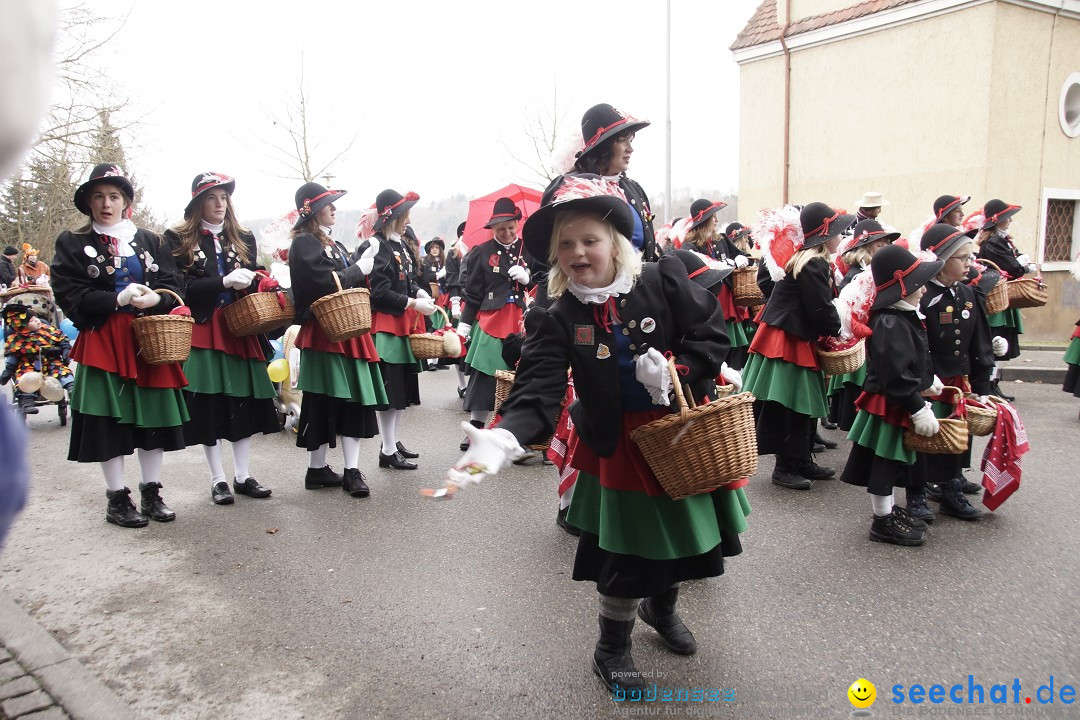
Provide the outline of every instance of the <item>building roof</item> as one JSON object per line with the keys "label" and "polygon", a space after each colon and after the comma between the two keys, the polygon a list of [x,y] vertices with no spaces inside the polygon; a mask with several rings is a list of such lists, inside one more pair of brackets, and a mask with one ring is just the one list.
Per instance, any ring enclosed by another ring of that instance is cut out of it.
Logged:
{"label": "building roof", "polygon": [[[837,24],[914,2],[917,0],[865,0],[843,9],[800,19],[789,24],[787,37]],[[764,0],[730,47],[733,51],[779,40],[783,31],[777,20],[777,0]]]}

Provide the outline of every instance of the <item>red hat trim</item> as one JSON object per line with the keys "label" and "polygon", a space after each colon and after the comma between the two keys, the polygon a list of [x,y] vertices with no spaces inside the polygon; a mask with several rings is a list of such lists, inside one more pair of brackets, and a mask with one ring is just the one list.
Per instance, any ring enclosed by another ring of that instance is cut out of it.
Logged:
{"label": "red hat trim", "polygon": [[916,269],[923,261],[916,258],[912,265],[905,270],[895,270],[892,278],[884,283],[876,286],[876,291],[879,293],[884,290],[893,285],[899,283],[901,292],[901,298],[909,294],[906,289],[904,278]]}

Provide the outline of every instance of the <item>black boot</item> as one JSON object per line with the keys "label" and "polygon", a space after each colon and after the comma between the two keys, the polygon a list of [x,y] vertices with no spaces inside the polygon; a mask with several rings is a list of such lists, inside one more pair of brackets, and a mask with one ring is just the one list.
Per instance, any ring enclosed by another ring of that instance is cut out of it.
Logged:
{"label": "black boot", "polygon": [[175,512],[168,508],[159,494],[162,485],[157,482],[140,483],[141,503],[141,511],[144,516],[159,522],[168,522],[175,519]]}
{"label": "black boot", "polygon": [[924,532],[929,528],[928,523],[921,519],[916,517],[905,508],[898,505],[893,506],[892,514],[898,518],[902,522],[910,527],[917,532]]}
{"label": "black boot", "polygon": [[961,484],[961,489],[964,494],[976,494],[983,490],[982,486],[972,481],[961,475],[958,479]]}
{"label": "black boot", "polygon": [[839,446],[837,442],[826,439],[818,433],[815,433],[814,438],[814,442],[818,444],[822,445],[827,449],[835,449]]}
{"label": "black boot", "polygon": [[345,468],[344,473],[342,486],[344,491],[348,492],[352,497],[368,497],[370,493],[363,474],[359,469]]}
{"label": "black boot", "polygon": [[18,401],[21,412],[25,415],[38,414],[39,410],[36,406],[35,398],[32,394],[20,394]]}
{"label": "black boot", "polygon": [[995,379],[991,389],[991,395],[994,395],[1003,399],[1010,403],[1015,401],[1015,396],[1008,395],[1000,388],[999,380]]}
{"label": "black boot", "polygon": [[[470,445],[470,441],[467,436],[459,445],[459,449],[463,452],[467,451]],[[470,424],[479,429],[483,429],[485,425],[482,421],[470,420]]]}
{"label": "black boot", "polygon": [[874,516],[869,534],[870,540],[904,546],[915,546],[922,545],[925,541],[925,533],[915,530],[905,523],[895,513],[891,513],[882,517]]}
{"label": "black boot", "polygon": [[319,489],[321,488],[341,486],[343,481],[343,477],[334,472],[330,466],[327,465],[322,468],[308,468],[305,478],[305,489]]}
{"label": "black boot", "polygon": [[119,491],[107,491],[107,507],[106,518],[107,522],[123,527],[144,527],[149,524],[149,519],[137,511],[130,498],[130,490],[126,487]]}
{"label": "black boot", "polygon": [[414,459],[419,458],[419,453],[414,452],[407,449],[405,447],[399,440],[396,444],[397,452],[407,459]]}
{"label": "black boot", "polygon": [[797,461],[793,459],[780,456],[777,456],[776,465],[772,477],[773,484],[793,489],[806,490],[810,489],[812,485],[811,481],[800,474]]}
{"label": "black boot", "polygon": [[940,513],[964,520],[977,520],[982,517],[983,513],[972,505],[969,502],[963,493],[960,480],[955,478],[940,483],[941,492]]}
{"label": "black boot", "polygon": [[907,512],[912,516],[922,521],[927,524],[932,524],[936,518],[934,514],[929,508],[927,502],[927,493],[924,491],[907,491]]}
{"label": "black boot", "polygon": [[928,498],[938,503],[941,499],[941,488],[939,484],[940,483],[927,481],[926,486],[926,493]]}
{"label": "black boot", "polygon": [[835,475],[835,469],[820,466],[811,460],[798,461],[797,471],[802,477],[811,480],[821,480],[833,478]]}
{"label": "black boot", "polygon": [[668,647],[675,653],[683,655],[693,655],[697,649],[696,640],[675,611],[679,588],[671,588],[663,594],[643,599],[638,608],[638,617],[644,622],[655,629]]}
{"label": "black boot", "polygon": [[569,506],[568,506],[559,510],[557,516],[556,524],[569,534],[576,536],[580,536],[581,530],[567,522],[567,517]]}
{"label": "black boot", "polygon": [[605,683],[610,691],[622,690],[646,687],[645,683],[634,665],[631,655],[632,640],[631,635],[635,620],[619,621],[599,616],[600,635],[595,648],[593,660],[593,670]]}

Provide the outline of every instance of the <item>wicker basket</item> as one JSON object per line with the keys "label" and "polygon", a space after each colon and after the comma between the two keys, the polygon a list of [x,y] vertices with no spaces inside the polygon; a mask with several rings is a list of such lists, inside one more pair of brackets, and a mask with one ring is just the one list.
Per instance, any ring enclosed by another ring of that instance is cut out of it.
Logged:
{"label": "wicker basket", "polygon": [[[1010,303],[1008,286],[1003,277],[987,295],[986,304],[986,313],[990,315],[1002,312],[1008,308]],[[991,261],[979,259],[980,263],[991,267],[1001,275],[1000,267]]]}
{"label": "wicker basket", "polygon": [[[189,315],[151,315],[137,318],[133,321],[133,328],[143,362],[153,365],[183,362],[188,359],[191,349],[191,341],[194,319]],[[172,295],[181,306],[185,303],[176,293],[166,289],[158,289],[156,293]]]}
{"label": "wicker basket", "polygon": [[849,348],[837,351],[828,351],[815,347],[817,358],[825,375],[832,376],[837,376],[855,372],[865,363],[865,339],[859,339],[857,343]]}
{"label": "wicker basket", "polygon": [[[416,333],[409,336],[410,347],[416,359],[434,359],[441,358],[446,356],[443,336],[432,333]],[[449,317],[443,309],[436,305],[436,311],[442,314],[445,321],[444,329],[450,327]]]}
{"label": "wicker basket", "polygon": [[361,288],[342,290],[336,272],[331,273],[338,291],[320,298],[311,303],[311,309],[318,321],[324,333],[331,342],[339,342],[363,335],[371,331],[371,320],[370,295],[368,288]]}
{"label": "wicker basket", "polygon": [[710,491],[730,481],[752,476],[757,472],[758,459],[755,428],[752,406],[755,397],[749,393],[741,393],[696,407],[689,392],[681,388],[673,359],[669,359],[668,366],[674,384],[678,413],[668,415],[636,428],[631,433],[631,437],[667,494],[674,500]]}
{"label": "wicker basket", "polygon": [[956,399],[953,413],[947,418],[938,420],[940,428],[938,433],[929,437],[919,435],[911,428],[904,430],[903,446],[909,450],[929,454],[959,454],[968,450],[968,425],[965,404],[962,392],[959,388],[947,386],[943,393],[951,391]]}
{"label": "wicker basket", "polygon": [[[249,293],[224,308],[224,313],[226,322],[231,333],[237,337],[242,337],[267,333],[292,324],[295,313],[294,306],[287,294],[276,291]],[[279,297],[285,297],[284,308],[279,301]]]}
{"label": "wicker basket", "polygon": [[996,425],[997,413],[996,402],[1001,401],[1001,398],[994,398],[985,406],[978,402],[974,396],[969,395],[966,404],[966,415],[969,431],[972,435],[981,437],[992,434]]}
{"label": "wicker basket", "polygon": [[430,292],[430,297],[433,299],[437,299],[441,295],[441,291],[438,282],[429,282]]}
{"label": "wicker basket", "polygon": [[735,268],[732,274],[734,303],[738,306],[751,307],[764,302],[764,296],[757,282],[757,266],[748,266],[743,268]]}
{"label": "wicker basket", "polygon": [[495,397],[493,415],[498,413],[500,406],[507,397],[512,387],[516,377],[515,371],[497,370],[495,374],[496,385],[495,390]]}
{"label": "wicker basket", "polygon": [[1009,302],[1009,308],[1031,308],[1045,306],[1048,301],[1048,294],[1045,284],[1034,278],[1021,277],[1021,278],[1007,282]]}

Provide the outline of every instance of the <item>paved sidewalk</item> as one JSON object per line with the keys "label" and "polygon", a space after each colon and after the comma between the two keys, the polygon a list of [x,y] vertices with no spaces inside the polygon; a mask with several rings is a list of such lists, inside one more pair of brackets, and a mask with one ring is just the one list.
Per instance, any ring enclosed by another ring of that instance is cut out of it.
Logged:
{"label": "paved sidewalk", "polygon": [[23,609],[6,596],[0,595],[0,720],[60,720],[66,718],[81,720],[122,720],[135,717],[134,713],[110,690],[67,651]]}

